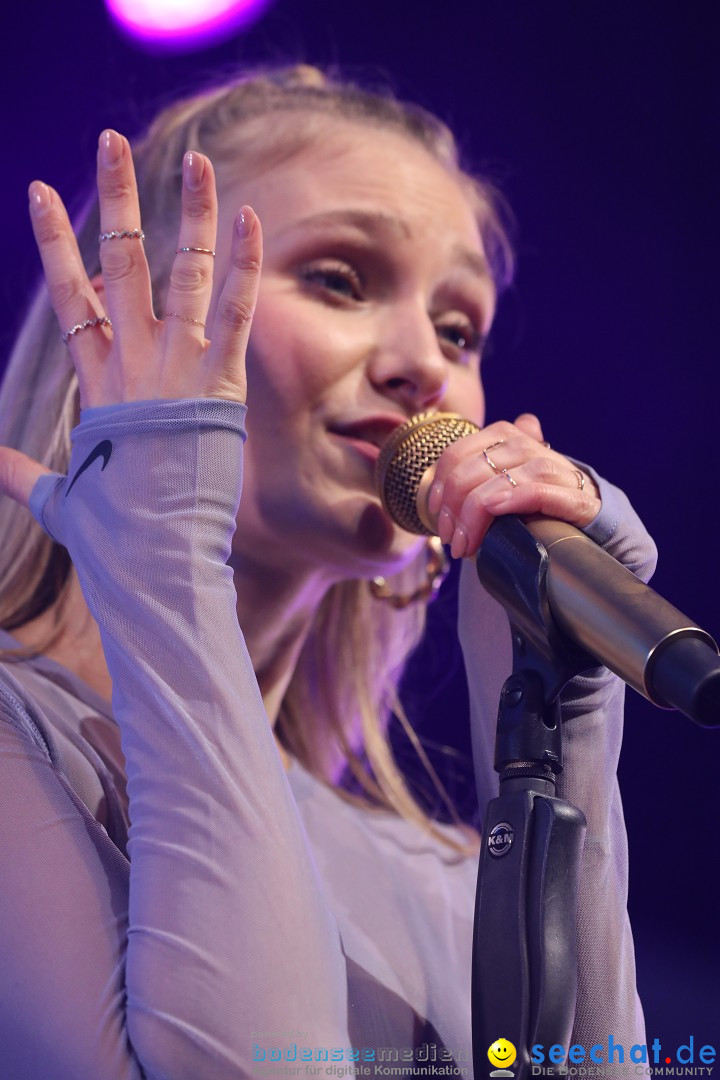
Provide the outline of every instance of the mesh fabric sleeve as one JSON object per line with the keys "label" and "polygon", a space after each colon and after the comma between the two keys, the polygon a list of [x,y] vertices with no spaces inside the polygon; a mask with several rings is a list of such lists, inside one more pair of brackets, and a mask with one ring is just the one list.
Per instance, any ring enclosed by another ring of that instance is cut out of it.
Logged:
{"label": "mesh fabric sleeve", "polygon": [[[92,614],[98,622],[113,683],[113,707],[127,764],[130,864],[113,861],[93,840],[93,827],[41,759],[26,762],[22,857],[32,883],[52,902],[53,881],[76,914],[58,926],[63,948],[38,926],[47,913],[35,904],[30,923],[19,895],[6,898],[18,923],[10,964],[19,975],[29,955],[43,993],[28,985],[26,1006],[34,1020],[60,1030],[67,1019],[72,1048],[59,1039],[49,1057],[29,1043],[22,1076],[93,1080],[142,1076],[167,1080],[216,1080],[253,1075],[253,1044],[268,1033],[305,1032],[309,1045],[347,1046],[346,970],[337,928],[328,910],[237,621],[235,592],[228,562],[240,493],[244,407],[227,400],[152,402],[87,410],[75,431],[68,477],[42,477],[33,491],[31,509],[50,534],[69,549]],[[75,972],[65,970],[69,954],[82,959]],[[53,844],[46,843],[47,821],[52,820]]]}
{"label": "mesh fabric sleeve", "polygon": [[[582,809],[588,824],[582,859],[578,906],[578,994],[572,1041],[588,1049],[598,1042],[607,1047],[609,1035],[628,1052],[633,1045],[645,1043],[643,1013],[637,996],[633,942],[627,913],[628,865],[627,839],[616,773],[622,739],[625,684],[602,666],[571,680],[562,693],[564,767],[555,794]],[[485,592],[478,581],[474,560],[466,560],[462,569],[460,599],[460,636],[468,675],[475,764],[481,811],[498,793],[498,777],[493,768],[496,722],[501,686],[513,669],[509,624],[503,608]],[[656,548],[623,493],[592,473],[600,489],[602,511],[584,531],[618,560],[644,580],[648,580],[656,563]]]}

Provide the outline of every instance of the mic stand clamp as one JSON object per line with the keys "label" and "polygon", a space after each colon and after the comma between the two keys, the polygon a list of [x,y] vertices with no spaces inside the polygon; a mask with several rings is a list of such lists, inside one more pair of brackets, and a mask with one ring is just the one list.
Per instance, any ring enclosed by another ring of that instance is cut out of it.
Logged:
{"label": "mic stand clamp", "polygon": [[[500,776],[500,795],[489,803],[483,825],[483,841],[478,878],[473,944],[472,1015],[474,1076],[478,1080],[485,1076],[521,1079],[547,1071],[531,1061],[532,1046],[542,1043],[545,1055],[553,1044],[569,1048],[577,988],[576,918],[579,870],[586,825],[582,811],[555,796],[556,776],[562,771],[562,725],[558,695],[570,677],[597,665],[596,660],[560,636],[550,615],[546,586],[548,552],[516,516],[498,518],[488,532],[477,558],[478,575],[485,588],[507,609],[513,641],[513,672],[503,686],[499,709],[494,765]],[[487,1052],[497,1041],[513,1043],[517,1057],[507,1054],[508,1068],[503,1067],[506,1047],[496,1046],[492,1064]]]}

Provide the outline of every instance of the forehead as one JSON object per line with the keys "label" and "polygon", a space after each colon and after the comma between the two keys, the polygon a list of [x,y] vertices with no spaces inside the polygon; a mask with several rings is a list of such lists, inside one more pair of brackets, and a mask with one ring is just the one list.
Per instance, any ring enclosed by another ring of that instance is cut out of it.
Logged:
{"label": "forehead", "polygon": [[265,234],[273,235],[303,218],[320,215],[339,219],[346,210],[371,212],[380,223],[386,223],[388,236],[412,240],[438,240],[442,234],[452,235],[453,241],[481,253],[482,245],[476,211],[461,181],[417,141],[399,131],[360,122],[324,118],[299,151],[250,180],[238,185],[262,217]]}

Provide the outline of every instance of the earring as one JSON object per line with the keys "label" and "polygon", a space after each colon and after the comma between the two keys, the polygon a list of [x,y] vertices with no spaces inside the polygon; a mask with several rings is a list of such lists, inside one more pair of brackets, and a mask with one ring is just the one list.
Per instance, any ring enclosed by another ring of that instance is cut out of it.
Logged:
{"label": "earring", "polygon": [[423,601],[430,602],[437,594],[450,569],[450,563],[439,537],[433,536],[427,538],[426,549],[426,579],[412,594],[394,594],[383,576],[376,576],[367,583],[373,597],[386,602],[395,609],[403,609],[413,603]]}

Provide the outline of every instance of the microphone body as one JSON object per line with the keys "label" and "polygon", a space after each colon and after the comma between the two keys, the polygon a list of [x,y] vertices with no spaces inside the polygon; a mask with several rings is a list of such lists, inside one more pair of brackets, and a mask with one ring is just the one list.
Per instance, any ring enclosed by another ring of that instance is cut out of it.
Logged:
{"label": "microphone body", "polygon": [[[552,519],[537,516],[521,523],[538,545],[542,545],[549,557],[546,581],[549,608],[559,634],[580,647],[659,707],[678,709],[703,726],[720,726],[720,663],[717,646],[712,636],[657,594],[574,526]],[[426,504],[436,462],[448,444],[481,429],[455,414],[419,414],[395,431],[379,455],[375,479],[386,510],[400,526],[410,531],[431,535],[437,531]],[[499,558],[512,569],[512,563],[527,557],[513,541],[507,517],[493,522],[483,546],[491,542],[495,559]],[[512,590],[496,589],[491,576],[484,571],[482,547],[477,558],[479,575],[487,589],[507,608],[512,622],[513,601]]]}

